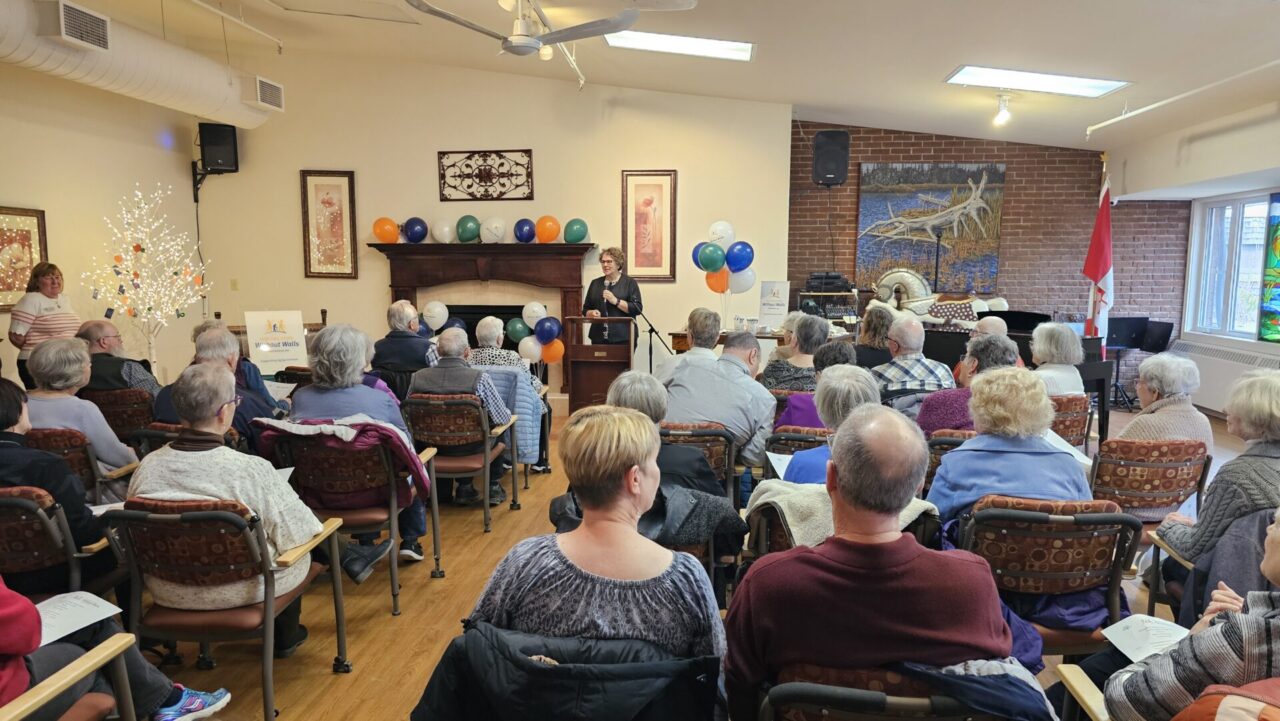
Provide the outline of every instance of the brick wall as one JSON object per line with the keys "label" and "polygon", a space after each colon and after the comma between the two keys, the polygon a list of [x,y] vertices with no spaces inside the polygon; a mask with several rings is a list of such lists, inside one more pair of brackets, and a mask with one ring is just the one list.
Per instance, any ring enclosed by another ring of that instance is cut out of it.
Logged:
{"label": "brick wall", "polygon": [[[835,269],[855,279],[859,164],[865,162],[993,162],[1007,165],[997,289],[1013,309],[1049,313],[1060,319],[1081,319],[1087,308],[1088,282],[1080,273],[1094,221],[1102,167],[1098,152],[1092,151],[878,129],[795,121],[792,128],[791,182],[788,277],[795,292],[812,271]],[[1175,323],[1175,337],[1180,324],[1190,211],[1190,202],[1123,202],[1112,209],[1116,304],[1113,315],[1143,315]],[[851,132],[848,183],[829,189],[811,183],[813,133],[834,128]],[[1124,356],[1125,370],[1141,361],[1139,352]],[[875,278],[856,278],[859,288],[870,288]]]}

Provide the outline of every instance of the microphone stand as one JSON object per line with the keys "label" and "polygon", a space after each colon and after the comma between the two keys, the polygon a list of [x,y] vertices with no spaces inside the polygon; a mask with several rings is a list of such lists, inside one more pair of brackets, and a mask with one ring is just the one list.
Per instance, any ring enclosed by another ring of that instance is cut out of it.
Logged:
{"label": "microphone stand", "polygon": [[649,373],[652,375],[654,362],[653,355],[653,341],[655,336],[669,354],[675,355],[674,352],[661,336],[652,323],[644,313],[643,311],[639,311],[638,316],[644,320],[648,326],[647,333],[649,337]]}

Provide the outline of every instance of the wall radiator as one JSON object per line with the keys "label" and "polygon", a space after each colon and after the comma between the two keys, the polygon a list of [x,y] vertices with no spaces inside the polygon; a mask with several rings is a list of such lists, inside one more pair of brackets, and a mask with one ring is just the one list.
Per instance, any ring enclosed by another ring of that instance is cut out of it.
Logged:
{"label": "wall radiator", "polygon": [[1232,384],[1241,374],[1253,369],[1280,369],[1280,358],[1253,352],[1229,349],[1178,339],[1171,345],[1170,350],[1190,357],[1199,367],[1201,384],[1199,389],[1192,397],[1193,402],[1202,408],[1223,414]]}

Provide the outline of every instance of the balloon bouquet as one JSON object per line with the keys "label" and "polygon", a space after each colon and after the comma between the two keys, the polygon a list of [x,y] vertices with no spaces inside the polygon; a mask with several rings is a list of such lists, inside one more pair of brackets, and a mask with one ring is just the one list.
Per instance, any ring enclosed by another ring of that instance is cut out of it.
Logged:
{"label": "balloon bouquet", "polygon": [[[425,220],[413,216],[400,225],[388,217],[380,217],[374,222],[373,231],[375,238],[382,243],[395,244],[403,237],[408,243],[421,243],[429,236],[441,244],[482,242],[491,244],[504,242],[506,235],[506,222],[500,217],[491,217],[482,222],[473,215],[464,215],[455,223],[441,222],[430,228]],[[535,221],[525,218],[518,220],[513,227],[514,241],[524,244],[536,241],[541,244],[551,243],[561,236],[561,225],[555,217],[546,215]],[[563,226],[563,238],[566,243],[575,244],[583,242],[589,236],[586,222],[576,217]]]}
{"label": "balloon bouquet", "polygon": [[722,297],[722,318],[728,315],[728,295],[746,293],[756,284],[756,272],[750,267],[754,259],[754,249],[748,242],[736,240],[735,228],[728,222],[721,220],[711,224],[708,234],[709,240],[697,243],[692,253],[694,265],[706,273],[705,281],[708,288]]}
{"label": "balloon bouquet", "polygon": [[559,338],[562,330],[561,322],[553,317],[549,317],[545,306],[536,302],[529,302],[522,308],[522,318],[512,318],[506,325],[506,332],[509,339],[518,344],[518,352],[521,357],[531,362],[557,363],[561,361],[565,352],[564,342]]}

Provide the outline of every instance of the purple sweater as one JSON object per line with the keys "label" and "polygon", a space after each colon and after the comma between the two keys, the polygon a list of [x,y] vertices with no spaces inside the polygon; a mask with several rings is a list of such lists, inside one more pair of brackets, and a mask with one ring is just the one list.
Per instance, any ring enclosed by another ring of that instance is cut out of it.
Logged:
{"label": "purple sweater", "polygon": [[968,407],[971,394],[970,388],[956,388],[936,391],[925,396],[916,420],[927,437],[939,430],[949,429],[956,430],[973,430],[973,423]]}
{"label": "purple sweater", "polygon": [[787,405],[774,424],[775,431],[782,426],[799,426],[809,428],[825,428],[816,410],[813,393],[796,393],[788,396]]}

